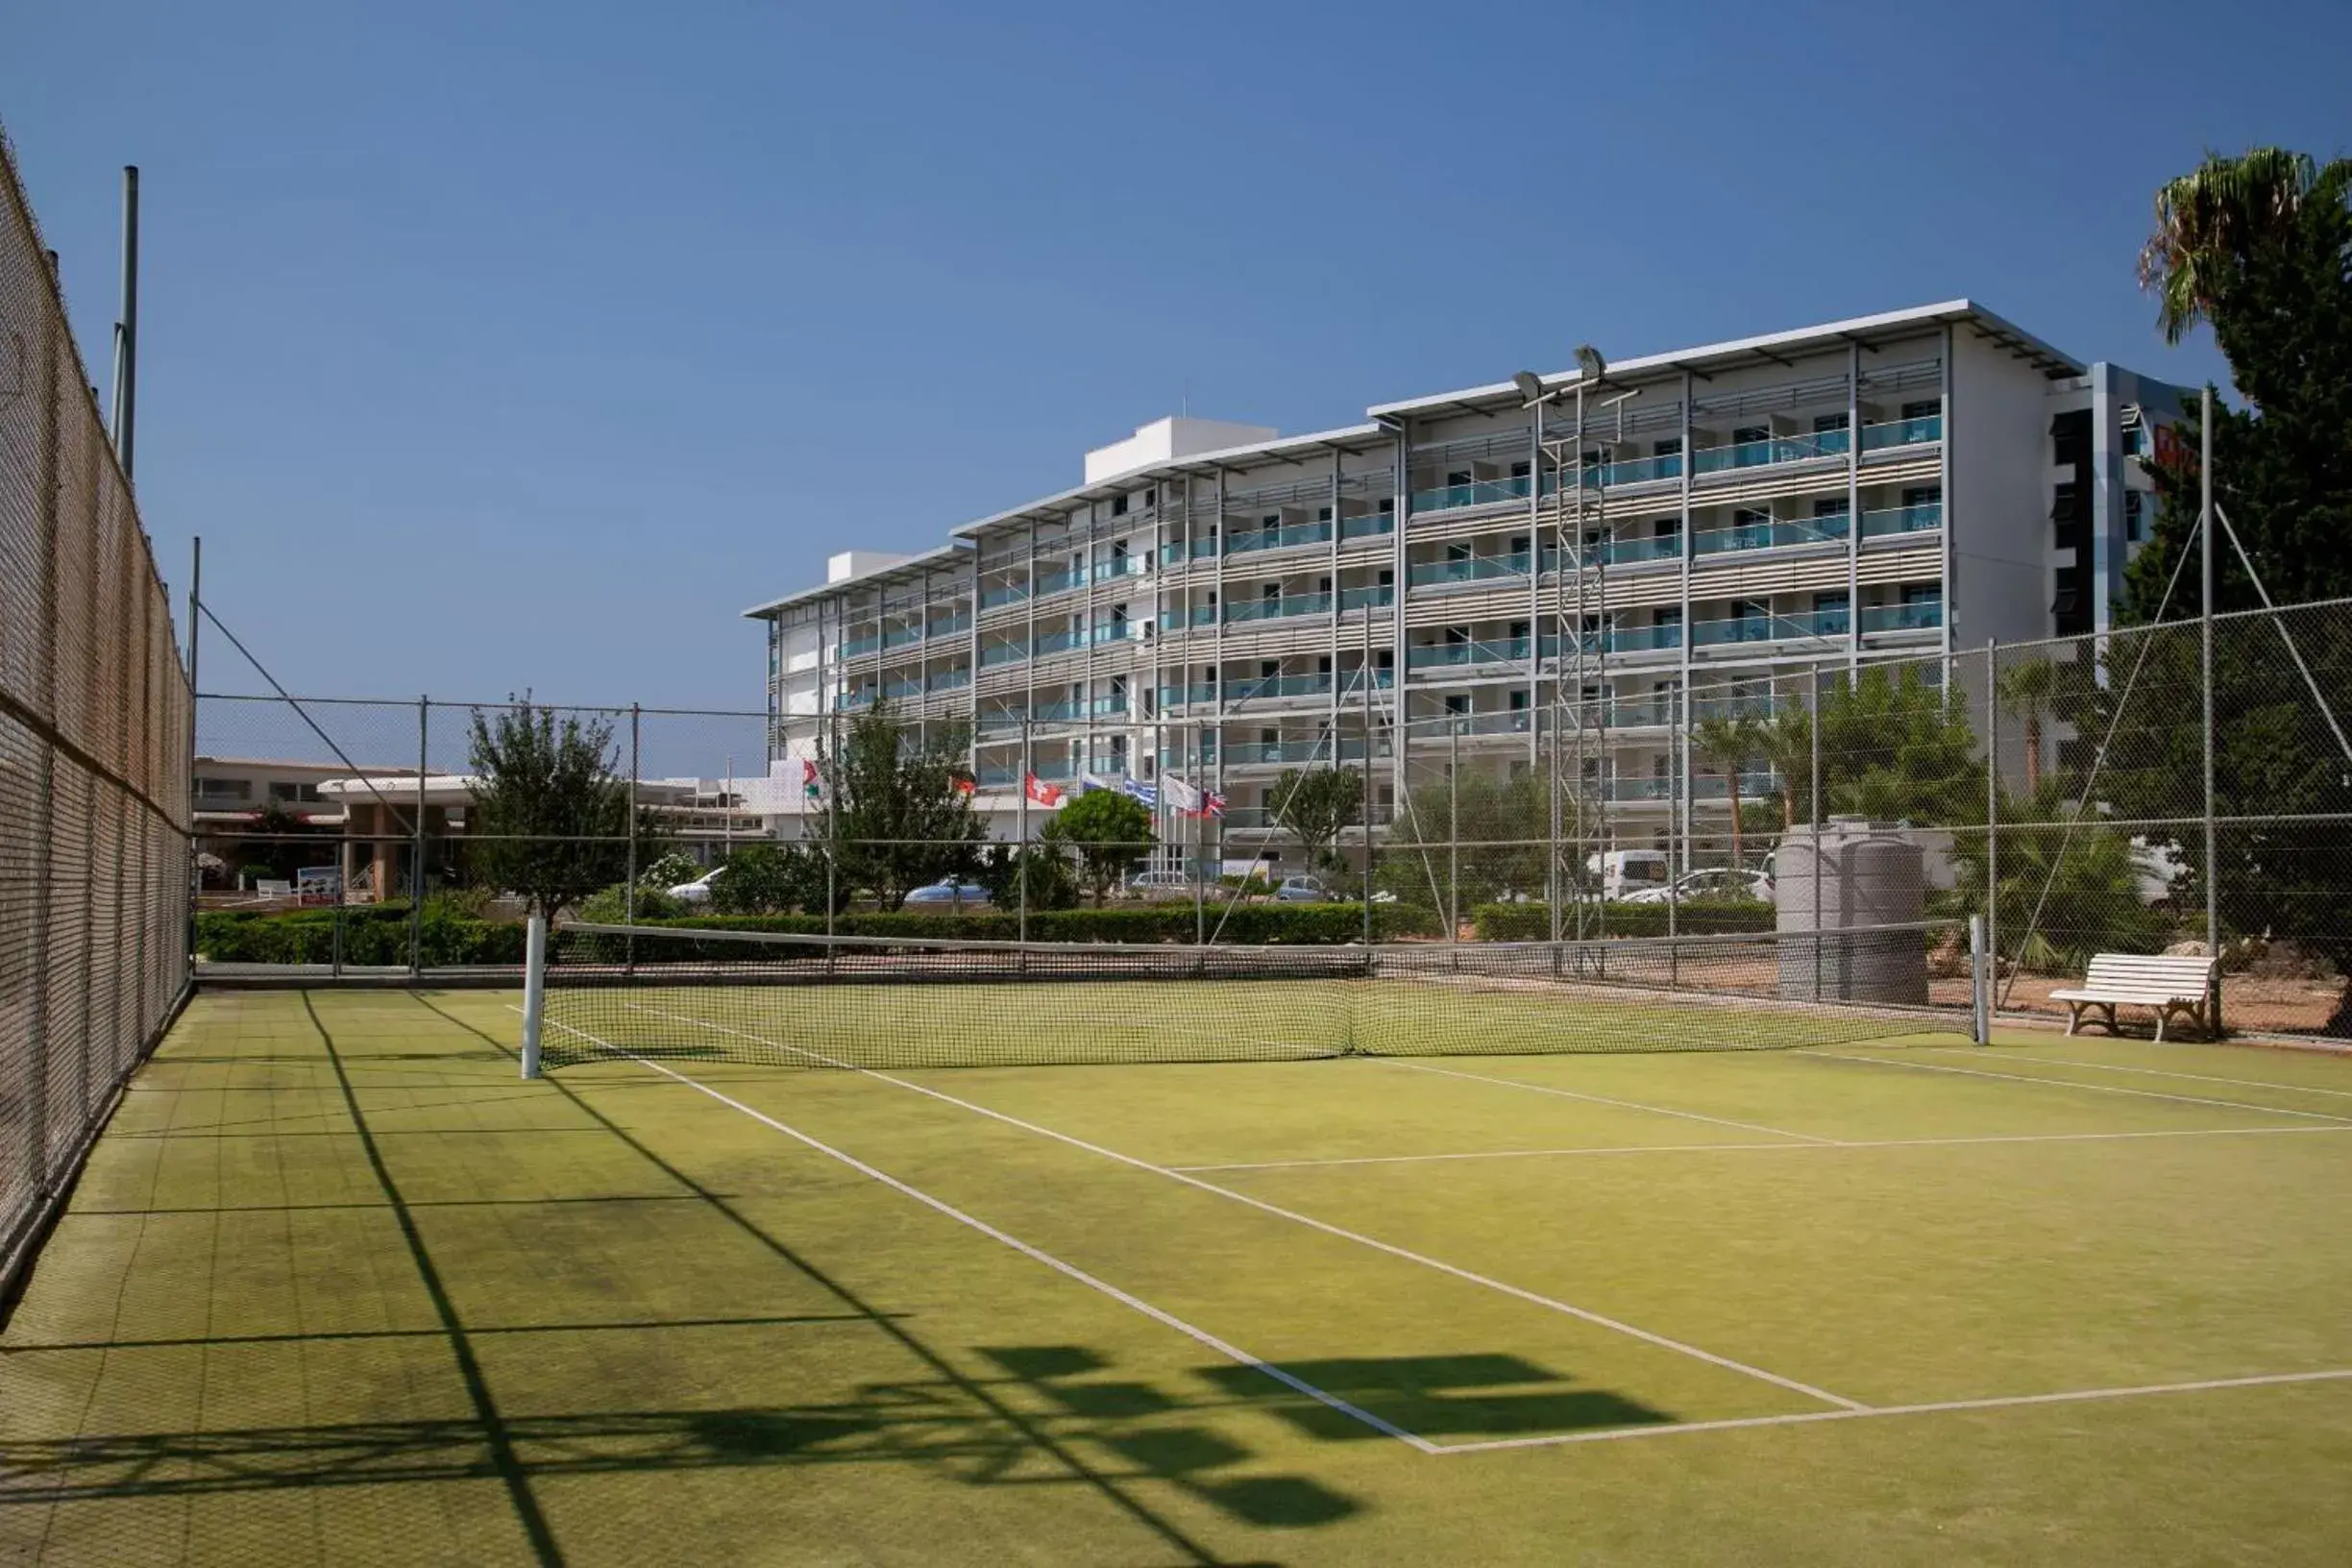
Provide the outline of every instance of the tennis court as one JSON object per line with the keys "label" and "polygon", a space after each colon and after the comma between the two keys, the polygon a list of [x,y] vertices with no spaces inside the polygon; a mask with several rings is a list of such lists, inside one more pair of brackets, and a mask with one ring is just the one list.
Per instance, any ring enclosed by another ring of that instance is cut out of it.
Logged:
{"label": "tennis court", "polygon": [[[943,1062],[988,1039],[1064,1040],[1086,984],[741,987],[636,978],[549,1001],[549,1075],[520,1081],[521,995],[494,991],[202,993],[133,1086],[0,1342],[0,1559],[1037,1562],[2334,1560],[2352,1525],[2352,1063],[2331,1056],[2031,1034],[1995,1040],[1844,1018],[1792,1049],[1510,1051],[1508,988],[1423,987],[1414,1018],[1451,1021],[1437,1054],[950,1066],[814,1063],[874,1032],[818,1026],[848,1006],[880,1008]],[[1382,982],[1125,980],[1118,1017],[1223,1017],[1227,1038],[1292,1041],[1339,1005],[1360,1035]],[[1621,1045],[1672,1046],[1674,1022],[1768,1012],[1666,1002]],[[665,1014],[662,1027],[589,1048],[616,1019]]]}

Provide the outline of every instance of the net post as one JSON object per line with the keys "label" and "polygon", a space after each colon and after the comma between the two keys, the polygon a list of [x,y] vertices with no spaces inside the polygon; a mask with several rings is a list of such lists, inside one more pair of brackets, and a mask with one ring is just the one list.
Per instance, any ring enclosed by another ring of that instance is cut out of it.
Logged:
{"label": "net post", "polygon": [[641,707],[633,702],[630,709],[629,747],[628,754],[629,773],[626,792],[626,879],[625,885],[625,921],[633,931],[626,941],[625,964],[627,972],[634,974],[635,940],[633,929],[637,923],[638,835],[638,800],[639,779],[642,773],[641,753]]}
{"label": "net post", "polygon": [[420,695],[418,712],[418,767],[413,809],[409,939],[409,972],[412,978],[422,975],[422,919],[426,890],[425,863],[427,852],[426,816],[427,808],[427,772],[429,756],[429,696]]}
{"label": "net post", "polygon": [[525,1080],[538,1079],[541,1075],[541,1044],[544,1015],[548,931],[547,915],[535,912],[529,916],[527,928],[521,1074]]}
{"label": "net post", "polygon": [[1972,1041],[1978,1046],[1989,1045],[1991,987],[1988,971],[1987,919],[1982,913],[1970,917],[1968,930],[1970,950]]}

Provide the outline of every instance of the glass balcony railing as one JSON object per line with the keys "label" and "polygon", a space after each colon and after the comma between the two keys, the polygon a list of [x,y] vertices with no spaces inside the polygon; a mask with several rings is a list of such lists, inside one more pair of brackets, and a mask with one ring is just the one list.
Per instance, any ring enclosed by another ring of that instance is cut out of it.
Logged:
{"label": "glass balcony railing", "polygon": [[1339,593],[1339,607],[1343,610],[1362,608],[1368,606],[1385,606],[1394,602],[1394,588],[1390,584],[1344,589]]}
{"label": "glass balcony railing", "polygon": [[1413,719],[1408,723],[1416,746],[1427,746],[1432,739],[1448,735],[1474,736],[1527,734],[1532,725],[1532,714],[1528,708],[1479,713],[1442,714]]}
{"label": "glass balcony railing", "polygon": [[1141,552],[1116,555],[1095,563],[1091,570],[1091,578],[1095,583],[1148,574],[1152,565],[1151,551],[1147,551]]}
{"label": "glass balcony railing", "polygon": [[1745,616],[1698,621],[1694,625],[1694,646],[1710,646],[1847,635],[1850,625],[1848,612],[1843,606],[1787,614]]}
{"label": "glass balcony railing", "polygon": [[1312,674],[1232,679],[1227,686],[1228,699],[1236,702],[1291,697],[1329,694],[1333,688],[1333,676],[1329,674]]}
{"label": "glass balcony railing", "polygon": [[1943,625],[1943,607],[1940,600],[1882,606],[1866,606],[1862,613],[1862,630],[1867,633],[1935,629]]}
{"label": "glass balcony railing", "polygon": [[1882,537],[1938,529],[1943,526],[1943,510],[1940,501],[1886,509],[1865,511],[1862,518],[1862,536],[1866,538]]}
{"label": "glass balcony railing", "polygon": [[[1665,453],[1643,458],[1632,458],[1607,462],[1588,462],[1581,468],[1582,487],[1588,489],[1625,486],[1678,478],[1683,471],[1680,453]],[[1577,475],[1573,472],[1559,477],[1546,475],[1543,492],[1548,496],[1561,490],[1577,488]]]}
{"label": "glass balcony railing", "polygon": [[[1669,775],[1645,778],[1613,778],[1605,781],[1599,791],[1612,801],[1665,801],[1684,797],[1681,779]],[[1768,772],[1743,772],[1740,776],[1740,796],[1743,803],[1767,799],[1781,789],[1779,775]],[[1722,773],[1701,772],[1690,784],[1688,797],[1703,800],[1727,800],[1729,789]],[[1595,788],[1591,780],[1584,786],[1589,792]]]}
{"label": "glass balcony railing", "polygon": [[1413,563],[1408,565],[1409,583],[1418,586],[1482,581],[1512,576],[1525,577],[1530,571],[1530,554],[1524,551],[1518,552]]}
{"label": "glass balcony railing", "polygon": [[1862,449],[1866,452],[1883,450],[1896,447],[1941,441],[1942,419],[1939,413],[1868,425],[1863,428]]}
{"label": "glass balcony railing", "polygon": [[836,706],[843,711],[856,711],[870,707],[876,699],[876,691],[872,688],[864,688],[856,690],[838,693]]}
{"label": "glass balcony railing", "polygon": [[1327,521],[1271,528],[1231,532],[1227,537],[1226,551],[1227,556],[1328,542],[1333,538],[1332,525]]}
{"label": "glass balcony railing", "polygon": [[1109,643],[1128,640],[1131,625],[1121,620],[1090,627],[1078,627],[1040,634],[1036,637],[1036,650],[1039,656]]}
{"label": "glass balcony railing", "polygon": [[1333,596],[1327,592],[1233,602],[1226,605],[1224,619],[1228,624],[1323,613],[1332,609]]}
{"label": "glass balcony railing", "polygon": [[840,656],[845,659],[857,657],[875,652],[881,648],[879,636],[869,635],[860,638],[845,640],[840,645]]}
{"label": "glass balcony railing", "polygon": [[1394,531],[1395,520],[1392,510],[1341,518],[1340,523],[1340,535],[1343,540],[1373,537],[1390,534]]}
{"label": "glass balcony railing", "polygon": [[1038,574],[1034,580],[1034,593],[1038,598],[1068,590],[1083,585],[1086,579],[1082,569],[1073,568],[1056,572]]}
{"label": "glass balcony railing", "polygon": [[[1641,651],[1680,648],[1682,644],[1682,628],[1679,623],[1671,622],[1645,626],[1621,626],[1610,629],[1608,636],[1608,649],[1613,651]],[[1587,637],[1587,649],[1594,646],[1597,639]]]}
{"label": "glass balcony railing", "polygon": [[[1605,542],[1598,552],[1611,565],[1638,564],[1651,561],[1678,559],[1681,550],[1681,537],[1678,531],[1670,534],[1629,538],[1613,538]],[[1546,551],[1544,566],[1547,572],[1554,569],[1553,551]]]}
{"label": "glass balcony railing", "polygon": [[1846,455],[1850,445],[1849,432],[1841,429],[1802,434],[1777,435],[1697,450],[1693,472],[1702,474]]}
{"label": "glass balcony railing", "polygon": [[897,678],[884,682],[882,689],[884,695],[894,699],[919,697],[924,689],[920,680],[910,678]]}
{"label": "glass balcony railing", "polygon": [[912,645],[920,642],[923,634],[920,626],[900,626],[891,628],[882,634],[880,645],[883,649],[890,649]]}
{"label": "glass balcony railing", "polygon": [[1693,723],[1713,719],[1732,719],[1744,717],[1767,721],[1780,711],[1801,710],[1806,705],[1801,698],[1793,697],[1778,698],[1762,695],[1746,697],[1693,698],[1690,704]]}
{"label": "glass balcony railing", "polygon": [[1218,687],[1213,683],[1194,683],[1189,685],[1164,685],[1159,688],[1159,701],[1164,708],[1201,704],[1213,704],[1217,700]]}
{"label": "glass balcony railing", "polygon": [[971,617],[968,614],[960,614],[952,617],[932,621],[926,628],[925,635],[932,640],[968,632],[971,625]]}
{"label": "glass balcony railing", "polygon": [[926,678],[926,690],[933,692],[938,692],[961,689],[968,686],[971,679],[970,671],[962,669],[935,672]]}
{"label": "glass balcony railing", "polygon": [[1409,646],[1407,649],[1407,666],[1409,670],[1525,661],[1530,656],[1531,639],[1518,637]]}
{"label": "glass balcony railing", "polygon": [[1531,480],[1524,477],[1452,484],[1413,491],[1410,496],[1410,510],[1416,514],[1528,499],[1531,494]]}
{"label": "glass balcony railing", "polygon": [[974,770],[976,781],[981,787],[993,788],[1011,786],[1018,782],[1020,771],[1017,764],[986,764]]}
{"label": "glass balcony railing", "polygon": [[980,654],[980,665],[985,668],[1020,660],[1028,656],[1028,648],[1023,644],[1016,642],[999,644],[984,647]]}
{"label": "glass balcony railing", "polygon": [[1028,596],[1029,590],[1025,585],[1015,583],[980,590],[978,603],[983,610],[1024,600]]}
{"label": "glass balcony railing", "polygon": [[1694,553],[1703,555],[1785,546],[1839,542],[1847,537],[1849,517],[1842,512],[1806,519],[1769,519],[1694,530]]}
{"label": "glass balcony railing", "polygon": [[[1268,742],[1232,743],[1225,749],[1225,761],[1232,766],[1297,766],[1331,763],[1336,761],[1362,760],[1365,748],[1361,738],[1339,740],[1336,745],[1328,737]],[[1375,755],[1386,756],[1389,749],[1384,741]]]}

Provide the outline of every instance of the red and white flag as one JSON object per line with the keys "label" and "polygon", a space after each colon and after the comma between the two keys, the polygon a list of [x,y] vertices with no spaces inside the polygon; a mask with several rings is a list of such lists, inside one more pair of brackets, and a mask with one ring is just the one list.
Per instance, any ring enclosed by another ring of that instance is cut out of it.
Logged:
{"label": "red and white flag", "polygon": [[1025,782],[1025,791],[1028,800],[1048,808],[1058,807],[1063,797],[1061,790],[1041,780],[1033,773],[1028,773]]}
{"label": "red and white flag", "polygon": [[953,786],[958,793],[968,797],[974,795],[976,790],[976,781],[970,777],[959,776],[953,779]]}
{"label": "red and white flag", "polygon": [[812,758],[802,758],[802,782],[805,798],[813,800],[821,796],[820,774],[818,765]]}

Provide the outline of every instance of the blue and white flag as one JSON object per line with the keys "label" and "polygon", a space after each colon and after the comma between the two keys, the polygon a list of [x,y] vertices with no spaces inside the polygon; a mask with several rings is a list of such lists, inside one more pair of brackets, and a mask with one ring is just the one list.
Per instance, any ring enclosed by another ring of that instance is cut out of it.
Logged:
{"label": "blue and white flag", "polygon": [[1151,781],[1139,780],[1130,776],[1122,779],[1121,786],[1126,793],[1147,807],[1156,807],[1158,798],[1158,787]]}

